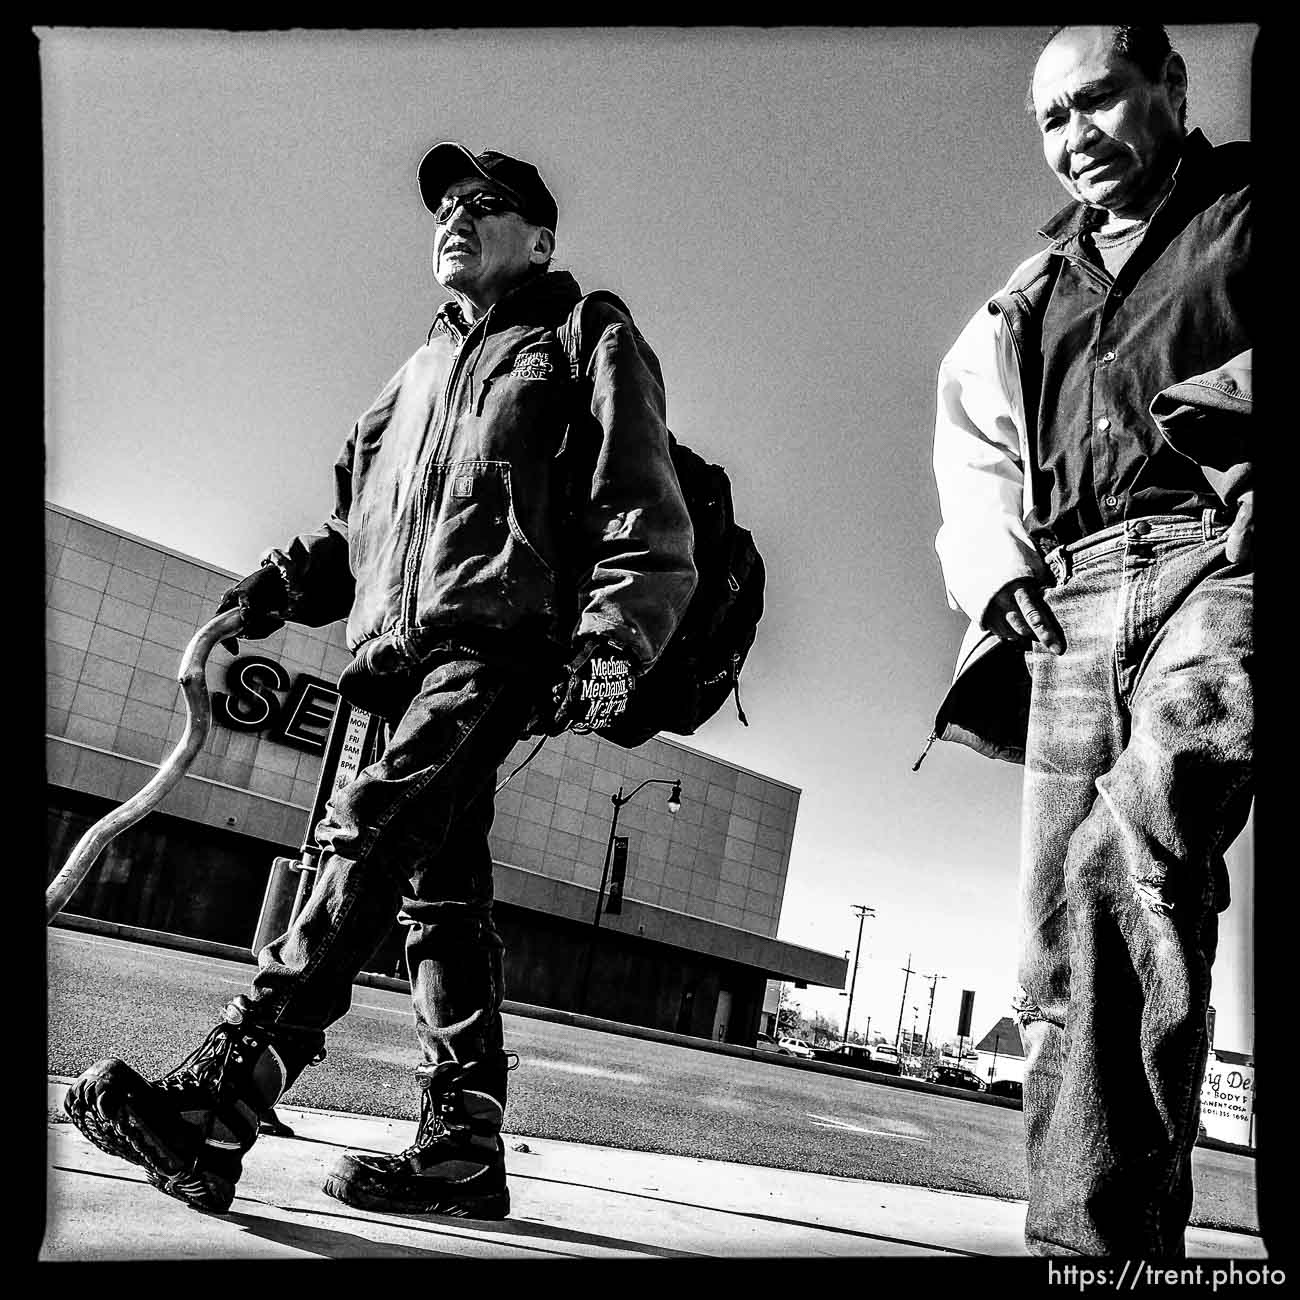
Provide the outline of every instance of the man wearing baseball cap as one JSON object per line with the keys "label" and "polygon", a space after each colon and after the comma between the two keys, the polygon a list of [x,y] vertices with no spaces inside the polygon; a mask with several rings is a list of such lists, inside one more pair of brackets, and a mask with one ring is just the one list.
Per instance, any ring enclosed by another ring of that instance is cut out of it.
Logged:
{"label": "man wearing baseball cap", "polygon": [[347,1151],[328,1174],[323,1189],[354,1207],[498,1219],[510,1210],[501,1133],[511,1064],[502,1036],[502,942],[492,922],[491,828],[499,767],[521,736],[588,730],[619,715],[636,680],[667,644],[696,584],[691,524],[670,458],[660,364],[628,315],[609,299],[593,299],[584,314],[583,357],[573,365],[563,339],[583,293],[570,273],[551,269],[558,205],[533,164],[446,141],[427,151],[417,170],[419,194],[432,215],[433,277],[448,294],[425,339],[355,424],[333,467],[335,507],[320,529],[267,552],[256,570],[227,593],[218,610],[242,609],[244,637],[266,638],[288,621],[317,627],[345,617],[352,659],[337,683],[345,700],[384,719],[383,754],[333,795],[314,833],[320,856],[315,888],[290,929],[259,952],[257,974],[187,1061],[151,1082],[114,1057],[92,1066],[70,1088],[64,1106],[82,1133],[105,1150],[144,1167],[152,1184],[202,1210],[226,1211],[260,1123],[302,1070],[324,1056],[324,1030],[348,1011],[353,978],[398,920],[407,928],[406,955],[420,1055],[421,1116],[413,1143],[396,1156]]}

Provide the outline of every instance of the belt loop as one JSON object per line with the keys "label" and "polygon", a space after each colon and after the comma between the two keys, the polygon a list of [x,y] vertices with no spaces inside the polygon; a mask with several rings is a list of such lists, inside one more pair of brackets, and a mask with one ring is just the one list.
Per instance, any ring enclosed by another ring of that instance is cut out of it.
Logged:
{"label": "belt loop", "polygon": [[1202,523],[1203,541],[1207,542],[1213,539],[1214,535],[1214,528],[1217,512],[1216,507],[1204,507],[1202,515]]}
{"label": "belt loop", "polygon": [[1063,544],[1057,546],[1045,555],[1045,561],[1056,577],[1058,585],[1062,585],[1068,580],[1070,573],[1070,559],[1066,548]]}

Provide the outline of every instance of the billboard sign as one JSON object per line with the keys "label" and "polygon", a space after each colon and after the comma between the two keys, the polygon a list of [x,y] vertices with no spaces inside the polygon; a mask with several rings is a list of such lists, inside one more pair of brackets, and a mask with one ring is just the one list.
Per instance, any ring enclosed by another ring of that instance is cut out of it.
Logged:
{"label": "billboard sign", "polygon": [[1253,1064],[1238,1064],[1220,1061],[1212,1052],[1208,1059],[1201,1092],[1201,1123],[1209,1137],[1243,1146],[1253,1146],[1253,1104],[1255,1068]]}

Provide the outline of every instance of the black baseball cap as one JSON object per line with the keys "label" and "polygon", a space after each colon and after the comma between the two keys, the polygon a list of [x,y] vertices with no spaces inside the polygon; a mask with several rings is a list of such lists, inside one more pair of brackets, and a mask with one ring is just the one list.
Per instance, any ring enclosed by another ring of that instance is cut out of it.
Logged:
{"label": "black baseball cap", "polygon": [[448,185],[472,175],[480,175],[507,190],[519,201],[521,214],[527,221],[554,231],[558,217],[557,204],[534,166],[495,151],[485,151],[475,156],[464,146],[455,142],[442,142],[433,146],[424,156],[418,168],[418,180],[422,201],[431,212],[436,212]]}

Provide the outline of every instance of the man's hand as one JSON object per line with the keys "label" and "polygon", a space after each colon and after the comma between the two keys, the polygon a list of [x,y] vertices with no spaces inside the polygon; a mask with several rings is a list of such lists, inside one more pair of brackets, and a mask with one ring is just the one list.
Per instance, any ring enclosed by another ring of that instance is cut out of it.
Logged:
{"label": "man's hand", "polygon": [[[284,625],[283,613],[288,601],[288,593],[279,569],[268,563],[246,577],[225,593],[216,611],[217,615],[238,607],[244,611],[244,623],[240,634],[251,639],[262,639],[271,635]],[[220,643],[233,655],[238,655],[238,640],[232,636]]]}
{"label": "man's hand", "polygon": [[555,736],[568,729],[585,732],[610,723],[624,712],[633,686],[632,662],[621,649],[608,642],[593,639],[583,644],[567,666],[566,676],[555,688],[553,695],[556,706],[554,718],[547,732]]}
{"label": "man's hand", "polygon": [[1226,539],[1226,556],[1230,563],[1250,566],[1253,555],[1253,489],[1248,489],[1242,492],[1237,502],[1235,514]]}
{"label": "man's hand", "polygon": [[1056,656],[1065,652],[1065,639],[1059,624],[1047,604],[1040,584],[1032,578],[1018,578],[1008,583],[995,594],[985,611],[983,625],[1004,640],[1021,643],[1037,641]]}

